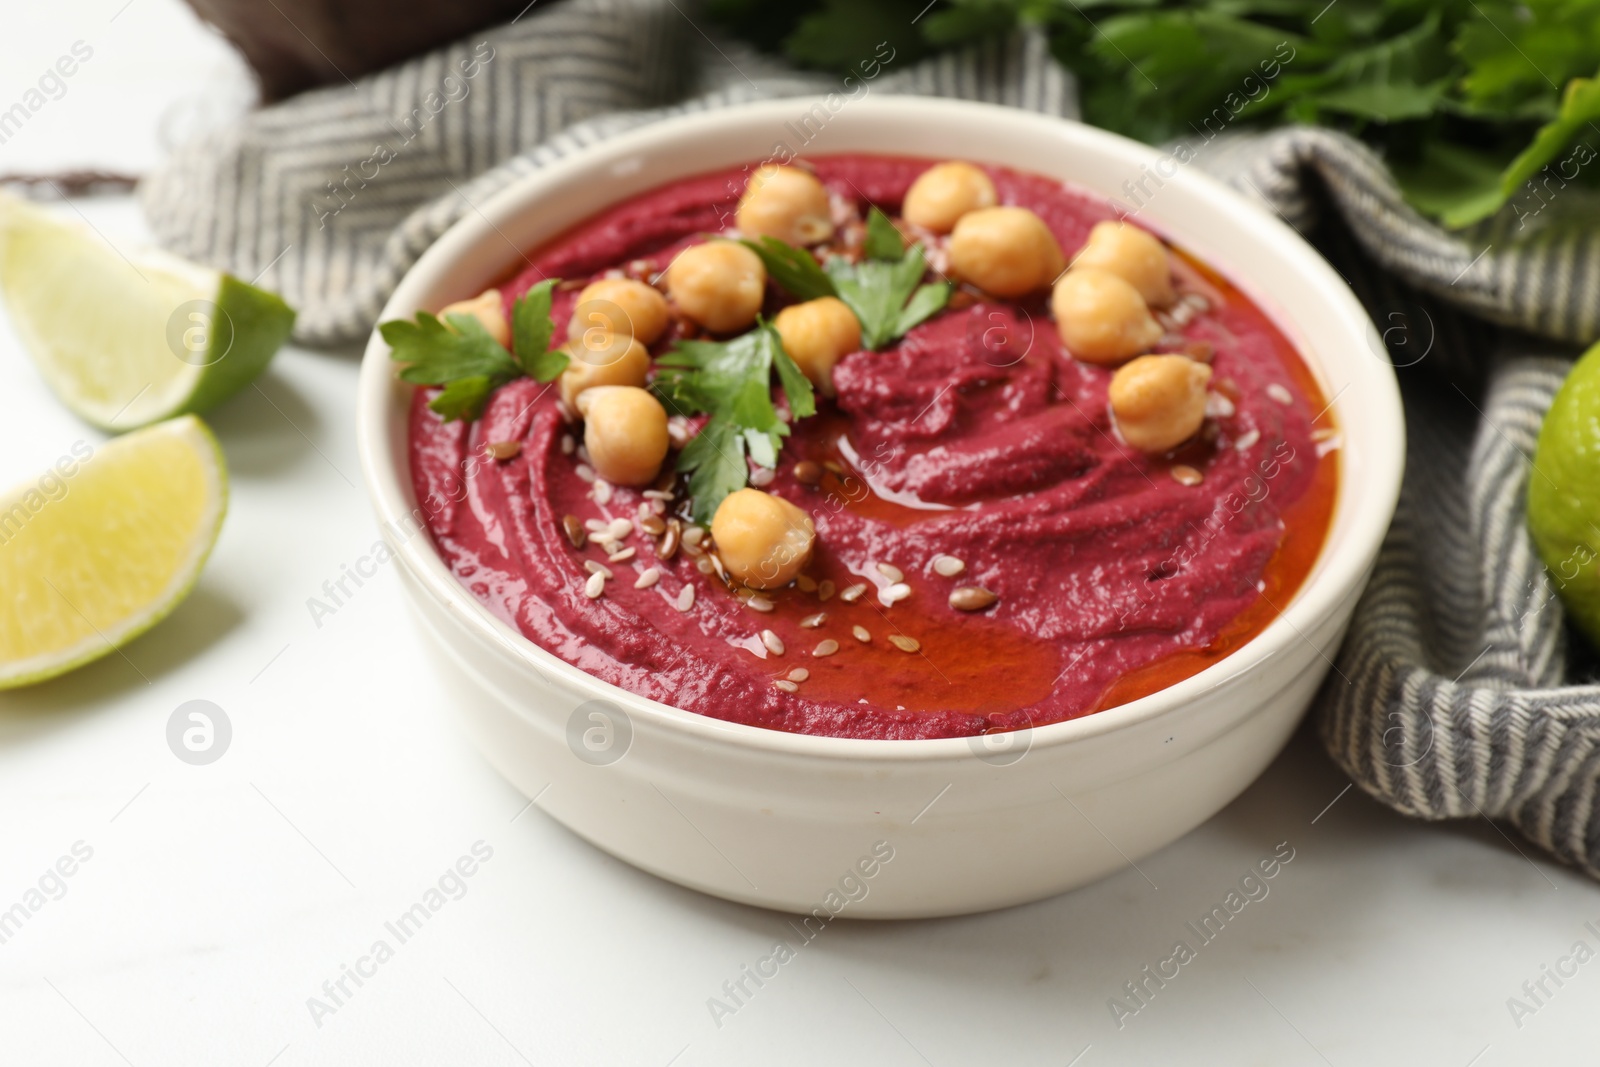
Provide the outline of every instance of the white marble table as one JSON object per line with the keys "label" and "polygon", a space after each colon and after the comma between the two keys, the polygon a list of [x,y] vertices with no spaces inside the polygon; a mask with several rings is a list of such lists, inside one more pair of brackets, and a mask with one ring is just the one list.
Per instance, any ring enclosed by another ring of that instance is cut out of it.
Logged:
{"label": "white marble table", "polygon": [[[573,838],[498,780],[450,723],[450,694],[424,664],[390,570],[317,626],[305,603],[378,537],[359,483],[352,424],[355,358],[287,349],[259,386],[214,414],[233,477],[232,508],[219,546],[196,592],[165,624],[126,650],[60,681],[0,698],[0,912],[43,886],[43,904],[0,944],[0,1063],[36,1065],[567,1064],[1108,1064],[1443,1065],[1594,1062],[1600,965],[1569,958],[1576,941],[1600,951],[1600,889],[1484,823],[1429,826],[1389,813],[1352,789],[1304,731],[1259,782],[1201,830],[1102,883],[1043,903],[956,921],[830,925],[730,1014],[707,1006],[779,940],[800,941],[783,917],[706,898],[639,873]],[[0,52],[0,110],[80,38],[96,51],[66,92],[0,148],[0,172],[89,163],[139,169],[159,157],[162,131],[219,119],[241,99],[238,65],[170,0],[34,5],[8,0]],[[90,432],[54,402],[0,322],[0,478],[30,478]],[[164,735],[173,709],[194,698],[218,703],[234,726],[231,747],[214,764],[193,767],[173,757]],[[1293,860],[1207,944],[1189,930],[1260,860],[1292,848]],[[386,928],[472,849],[493,851],[451,899],[403,944]],[[1195,956],[1119,1026],[1110,1006],[1182,939]],[[112,240],[136,242],[143,232],[133,202],[112,197],[74,204]],[[380,964],[369,955],[379,939],[394,950]]]}

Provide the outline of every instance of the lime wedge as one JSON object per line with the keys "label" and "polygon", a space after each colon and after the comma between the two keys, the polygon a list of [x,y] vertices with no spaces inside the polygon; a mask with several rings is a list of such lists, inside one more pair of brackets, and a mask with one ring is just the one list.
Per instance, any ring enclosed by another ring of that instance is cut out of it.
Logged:
{"label": "lime wedge", "polygon": [[227,480],[223,456],[212,434],[198,418],[185,416],[114,439],[96,449],[82,443],[39,477],[0,495],[0,660],[0,690],[33,683],[61,674],[118,649],[165,617],[191,590],[217,537],[226,508]]}
{"label": "lime wedge", "polygon": [[127,258],[86,225],[61,218],[13,196],[0,193],[0,284],[15,330],[50,386],[70,409],[95,426],[119,432],[179,415],[206,411],[254,381],[289,334],[295,314],[279,297],[231,277],[160,252],[140,252]]}

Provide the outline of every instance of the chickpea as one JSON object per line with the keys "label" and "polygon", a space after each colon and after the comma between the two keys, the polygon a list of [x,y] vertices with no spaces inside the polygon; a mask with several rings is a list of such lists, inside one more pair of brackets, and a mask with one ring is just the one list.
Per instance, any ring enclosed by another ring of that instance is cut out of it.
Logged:
{"label": "chickpea", "polygon": [[736,220],[739,230],[747,236],[770,236],[800,248],[830,239],[834,231],[830,201],[826,189],[814,175],[798,167],[766,165],[757,169],[750,179],[737,208]]}
{"label": "chickpea", "polygon": [[902,215],[908,222],[939,234],[950,233],[961,217],[973,211],[993,207],[997,202],[997,194],[992,181],[985,172],[969,163],[953,161],[938,164],[925,171],[912,183],[903,200]]}
{"label": "chickpea", "polygon": [[1212,368],[1179,355],[1149,355],[1136,358],[1117,370],[1113,376],[1108,390],[1111,409],[1122,437],[1130,445],[1146,453],[1160,453],[1176,447],[1199,430],[1205,415],[1207,386],[1212,376]]}
{"label": "chickpea", "polygon": [[757,489],[745,488],[734,492],[723,500],[713,518],[710,530],[719,556],[731,575],[754,589],[774,589],[790,583],[809,561],[815,541],[814,523],[807,513],[788,501]]}
{"label": "chickpea", "polygon": [[657,399],[644,389],[632,386],[601,386],[584,391],[578,399],[578,408],[585,421],[584,443],[595,472],[606,481],[616,485],[637,487],[651,484],[657,477],[670,445],[665,409]]}
{"label": "chickpea", "polygon": [[1087,362],[1099,364],[1119,363],[1145,351],[1159,339],[1162,331],[1136,288],[1118,276],[1092,268],[1077,268],[1060,278],[1053,289],[1052,306],[1060,336],[1074,357]]}
{"label": "chickpea", "polygon": [[716,240],[685,249],[674,260],[667,270],[668,292],[683,313],[713,333],[724,334],[736,332],[753,323],[765,297],[766,273],[759,257],[744,245],[732,241]]}
{"label": "chickpea", "polygon": [[624,278],[606,278],[591,283],[581,291],[568,328],[568,337],[575,340],[584,334],[598,330],[635,337],[645,346],[653,344],[665,332],[670,320],[670,311],[665,297],[653,287],[643,282]]}
{"label": "chickpea", "polygon": [[1036,214],[1026,208],[1003,206],[974,210],[962,216],[954,226],[948,249],[952,272],[964,280],[998,297],[1017,298],[1048,286],[1064,268],[1065,260],[1054,235]]}
{"label": "chickpea", "polygon": [[1160,240],[1146,231],[1127,223],[1108,220],[1098,223],[1092,228],[1088,241],[1072,261],[1072,268],[1094,268],[1119,276],[1136,288],[1149,306],[1164,307],[1172,303],[1175,297],[1171,279],[1171,265],[1168,250]]}
{"label": "chickpea", "polygon": [[476,318],[494,339],[504,347],[510,348],[511,340],[511,327],[505,315],[501,291],[496,288],[487,290],[472,299],[454,302],[439,310],[438,317],[447,322],[447,316],[454,314],[468,315]]}
{"label": "chickpea", "polygon": [[860,322],[852,311],[837,297],[824,297],[785,307],[775,317],[772,324],[779,334],[786,352],[812,382],[827,395],[833,395],[832,371],[835,364],[844,356],[859,349],[861,344]]}
{"label": "chickpea", "polygon": [[[584,343],[570,342],[562,348],[569,356],[570,362],[559,378],[560,395],[568,406],[576,410],[579,396],[591,388],[605,386],[622,386],[643,387],[650,365],[649,353],[637,339],[588,331]],[[590,341],[598,347],[590,349]]]}

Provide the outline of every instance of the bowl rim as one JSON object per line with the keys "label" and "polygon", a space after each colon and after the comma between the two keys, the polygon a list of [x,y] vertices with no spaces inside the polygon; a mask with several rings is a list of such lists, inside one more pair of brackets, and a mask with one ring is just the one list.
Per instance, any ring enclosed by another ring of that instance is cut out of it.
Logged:
{"label": "bowl rim", "polygon": [[[447,606],[477,637],[561,682],[581,700],[602,700],[619,707],[632,719],[707,742],[799,758],[908,761],[977,759],[969,737],[897,740],[850,738],[795,733],[714,718],[634,694],[584,671],[542,648],[491,612],[450,573],[428,536],[392,537],[415,508],[408,468],[391,461],[388,416],[397,382],[386,346],[374,325],[362,357],[358,387],[357,443],[364,481],[381,529],[396,559],[439,602]],[[1390,363],[1372,359],[1362,405],[1379,409],[1373,423],[1394,430],[1391,455],[1376,447],[1364,451],[1361,492],[1353,492],[1342,447],[1339,487],[1329,528],[1354,511],[1340,545],[1325,543],[1305,582],[1262,631],[1220,661],[1165,688],[1110,709],[1008,733],[1027,735],[1027,751],[1056,747],[1128,729],[1180,711],[1206,693],[1236,683],[1304,636],[1364,582],[1393,515],[1403,474],[1405,429],[1396,376]],[[426,250],[400,280],[377,321],[409,316],[418,306],[418,299],[479,245],[508,240],[495,222],[529,209],[549,190],[582,174],[604,175],[633,155],[699,138],[745,122],[780,122],[812,104],[826,105],[826,98],[799,96],[745,103],[669,117],[590,145],[518,177],[464,214]],[[1164,159],[1161,150],[1076,121],[998,105],[940,98],[882,95],[853,100],[831,122],[891,121],[938,124],[1005,123],[1069,142],[1136,170]],[[1295,265],[1373,354],[1385,350],[1374,326],[1347,283],[1302,237],[1281,220],[1190,165],[1166,181],[1179,184]],[[1227,274],[1290,336],[1315,375],[1325,383],[1329,377],[1287,311],[1264,301],[1248,282]],[[674,173],[664,183],[721,167]],[[1151,225],[1160,230],[1161,211],[1151,210]],[[1337,415],[1343,388],[1328,403]]]}

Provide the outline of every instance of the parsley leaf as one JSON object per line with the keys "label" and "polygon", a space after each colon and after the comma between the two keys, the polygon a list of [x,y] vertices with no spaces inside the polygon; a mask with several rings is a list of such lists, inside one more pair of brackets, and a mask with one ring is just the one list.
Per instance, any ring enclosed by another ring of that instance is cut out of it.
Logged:
{"label": "parsley leaf", "polygon": [[477,376],[500,377],[506,380],[521,374],[521,369],[475,317],[462,314],[448,315],[448,324],[430,313],[418,311],[414,322],[396,320],[380,324],[380,333],[392,349],[391,358],[406,364],[398,374],[402,380],[417,384],[442,385],[458,378]]}
{"label": "parsley leaf", "polygon": [[898,261],[905,255],[905,246],[903,237],[885,214],[877,206],[872,206],[869,211],[866,225],[863,251],[866,258],[887,261]]}
{"label": "parsley leaf", "polygon": [[875,351],[944,308],[950,294],[950,286],[943,282],[919,285],[926,269],[925,253],[920,243],[914,245],[895,261],[868,259],[856,264],[837,257],[830,260],[825,269],[836,287],[840,299],[854,312],[861,323],[863,344]]}
{"label": "parsley leaf", "polygon": [[513,305],[512,322],[513,348],[525,374],[541,382],[551,382],[564,370],[570,361],[566,353],[551,348],[554,326],[551,316],[551,293],[558,279],[545,279],[532,287]]}
{"label": "parsley leaf", "polygon": [[784,350],[775,328],[763,320],[755,330],[726,342],[682,341],[656,361],[660,372],[651,387],[669,411],[682,415],[710,415],[705,425],[679,456],[677,469],[690,473],[689,487],[696,521],[709,521],[725,496],[747,484],[746,454],[760,466],[774,467],[783,438],[791,431],[772,403],[771,375],[775,368],[794,419],[816,414],[813,388]]}
{"label": "parsley leaf", "polygon": [[809,252],[788,244],[780,239],[764,236],[755,241],[747,239],[741,242],[760,257],[768,275],[781,287],[793,296],[802,301],[837,295],[834,285]]}
{"label": "parsley leaf", "polygon": [[551,291],[558,280],[551,279],[538,283],[514,303],[512,319],[513,344],[517,354],[509,353],[474,315],[453,313],[443,319],[424,311],[417,312],[413,321],[393,320],[378,325],[380,334],[391,347],[391,358],[402,365],[397,377],[412,384],[444,386],[428,406],[447,421],[472,421],[480,417],[492,391],[524,374],[544,383],[554,379],[568,366],[567,354],[548,347],[555,331],[550,317]]}

